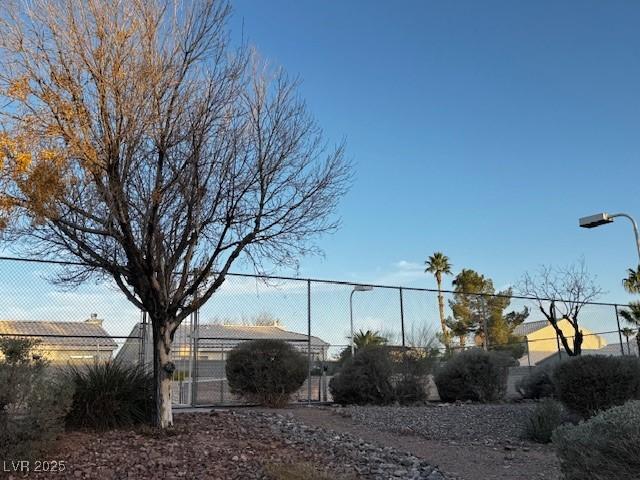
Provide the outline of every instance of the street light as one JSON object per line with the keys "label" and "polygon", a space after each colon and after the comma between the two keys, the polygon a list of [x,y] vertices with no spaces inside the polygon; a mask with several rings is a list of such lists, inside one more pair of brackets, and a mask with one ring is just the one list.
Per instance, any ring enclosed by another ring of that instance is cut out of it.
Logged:
{"label": "street light", "polygon": [[640,266],[640,237],[637,224],[633,217],[624,213],[609,214],[604,212],[585,217],[579,218],[579,225],[583,228],[593,228],[613,222],[615,217],[626,217],[632,224],[635,237],[638,256]]}
{"label": "street light", "polygon": [[350,319],[351,341],[351,356],[353,357],[355,352],[354,341],[354,334],[353,313],[353,296],[355,292],[362,292],[369,291],[373,290],[373,287],[364,285],[355,285],[352,290],[350,296]]}

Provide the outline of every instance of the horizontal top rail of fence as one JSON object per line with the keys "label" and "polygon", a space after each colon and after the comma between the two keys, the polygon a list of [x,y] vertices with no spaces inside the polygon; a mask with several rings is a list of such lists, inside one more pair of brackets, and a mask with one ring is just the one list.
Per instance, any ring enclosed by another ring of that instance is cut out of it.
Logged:
{"label": "horizontal top rail of fence", "polygon": [[[464,292],[445,289],[438,289],[419,287],[408,287],[397,285],[391,285],[346,281],[342,280],[322,279],[307,277],[295,277],[289,276],[229,272],[225,276],[234,277],[239,277],[261,279],[266,281],[271,280],[307,282],[322,284],[370,287],[382,289],[388,289],[421,292],[471,295],[481,297],[492,297],[534,301],[552,302],[572,302],[568,300],[560,298],[544,298],[519,295],[515,294],[509,295],[494,293]],[[77,266],[84,266],[81,262],[16,257],[0,256],[0,261],[27,262],[45,264]],[[595,305],[617,307],[629,307],[628,303],[622,302],[606,302],[590,301],[588,302],[575,302],[587,305]],[[214,275],[220,272],[212,272]]]}

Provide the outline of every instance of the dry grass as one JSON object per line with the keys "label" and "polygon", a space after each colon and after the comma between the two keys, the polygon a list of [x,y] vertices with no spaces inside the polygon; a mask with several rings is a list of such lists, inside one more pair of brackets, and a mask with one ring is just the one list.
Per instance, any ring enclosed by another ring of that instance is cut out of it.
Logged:
{"label": "dry grass", "polygon": [[269,463],[265,465],[264,470],[270,480],[354,480],[358,477],[354,475],[345,475],[337,476],[334,474],[330,475],[322,468],[306,462],[300,462],[291,464],[281,463]]}

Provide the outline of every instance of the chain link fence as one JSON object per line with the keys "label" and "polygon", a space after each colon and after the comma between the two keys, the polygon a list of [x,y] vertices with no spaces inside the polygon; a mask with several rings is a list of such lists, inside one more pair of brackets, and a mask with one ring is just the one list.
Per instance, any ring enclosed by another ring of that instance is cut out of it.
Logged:
{"label": "chain link fence", "polygon": [[[347,282],[229,274],[221,287],[205,305],[182,323],[175,335],[171,354],[175,367],[172,398],[176,405],[236,404],[242,401],[230,392],[225,373],[225,362],[229,352],[243,342],[266,338],[280,339],[290,343],[309,358],[309,376],[293,399],[297,402],[319,402],[332,401],[328,386],[341,354],[351,349],[352,339],[356,342],[375,336],[383,338],[386,345],[446,353],[439,335],[442,331],[439,294],[442,298],[444,317],[450,317],[453,292],[379,285],[364,285]],[[147,315],[132,305],[117,288],[107,282],[86,283],[71,291],[51,283],[62,266],[52,262],[0,259],[0,336],[32,337],[40,342],[37,351],[54,366],[112,360],[152,366],[151,328]],[[536,300],[513,296],[504,312],[528,310],[530,315],[514,332],[514,340],[498,343],[489,335],[484,343],[473,333],[452,340],[449,352],[480,346],[488,349],[517,352],[510,389],[531,368],[561,359],[566,354],[556,334],[539,310]],[[636,339],[637,329],[625,324],[618,311],[627,306],[604,303],[591,303],[584,306],[579,317],[584,336],[583,354],[638,355]],[[571,333],[566,332],[569,342],[573,340]]]}

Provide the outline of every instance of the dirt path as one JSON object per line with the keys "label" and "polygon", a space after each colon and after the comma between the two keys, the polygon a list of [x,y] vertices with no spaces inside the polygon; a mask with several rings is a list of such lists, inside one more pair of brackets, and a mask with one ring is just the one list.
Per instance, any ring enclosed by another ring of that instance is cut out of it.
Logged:
{"label": "dirt path", "polygon": [[343,417],[329,411],[312,407],[299,407],[278,411],[281,413],[290,414],[307,425],[326,428],[341,433],[351,433],[368,442],[390,446],[402,451],[406,451],[439,467],[451,480],[555,480],[560,479],[557,461],[552,450],[547,446],[507,447],[496,447],[480,445],[462,445],[430,440],[414,435],[402,435],[358,424],[348,417]]}

